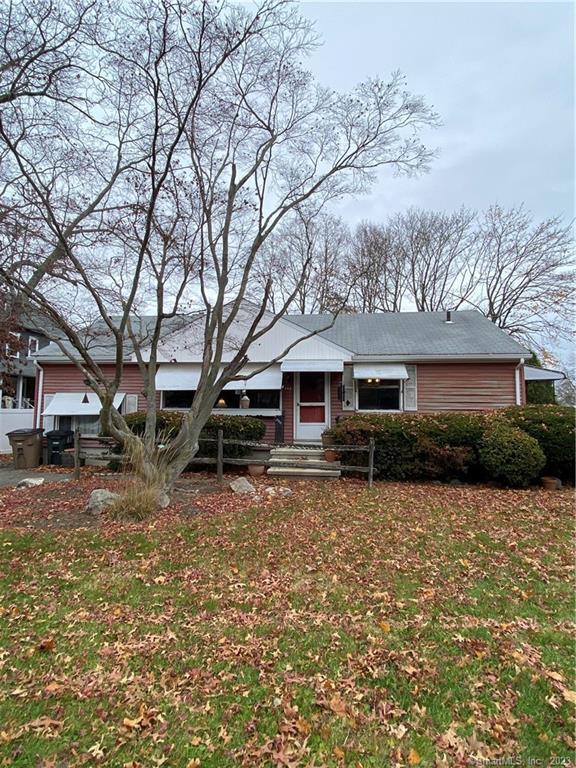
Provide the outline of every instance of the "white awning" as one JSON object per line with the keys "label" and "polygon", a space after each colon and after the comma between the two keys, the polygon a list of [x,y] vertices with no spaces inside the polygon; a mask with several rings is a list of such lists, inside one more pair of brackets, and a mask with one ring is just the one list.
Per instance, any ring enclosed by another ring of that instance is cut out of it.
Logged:
{"label": "white awning", "polygon": [[541,368],[526,365],[524,368],[525,380],[528,381],[553,381],[565,379],[566,377],[563,372],[551,369]]}
{"label": "white awning", "polygon": [[400,363],[355,363],[353,367],[354,369],[353,375],[355,379],[375,379],[373,378],[393,380],[409,378],[405,364]]}
{"label": "white awning", "polygon": [[284,372],[342,372],[344,364],[342,360],[284,360],[281,364],[281,370]]}
{"label": "white awning", "polygon": [[[201,365],[196,363],[192,364],[161,364],[158,368],[156,375],[156,387],[158,391],[196,390],[200,379]],[[273,366],[244,380],[238,379],[227,383],[223,388],[227,390],[245,389],[250,390],[280,390],[282,386],[282,375],[279,364]],[[241,370],[239,375],[249,376],[251,372],[262,366],[258,364],[250,364]]]}
{"label": "white awning", "polygon": [[[94,392],[81,392],[79,393],[57,393],[53,395],[51,400],[42,414],[44,416],[80,416],[84,415],[93,416],[99,416],[102,407],[100,400]],[[118,409],[125,397],[125,393],[117,393],[113,402],[114,407]]]}

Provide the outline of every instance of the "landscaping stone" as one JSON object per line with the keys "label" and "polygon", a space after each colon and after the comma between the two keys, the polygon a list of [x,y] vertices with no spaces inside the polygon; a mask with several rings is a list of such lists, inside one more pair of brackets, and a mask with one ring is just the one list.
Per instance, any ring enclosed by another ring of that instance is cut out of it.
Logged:
{"label": "landscaping stone", "polygon": [[229,486],[231,490],[235,493],[245,494],[250,493],[255,493],[256,489],[245,477],[240,477],[230,482]]}
{"label": "landscaping stone", "polygon": [[161,492],[158,497],[158,506],[162,509],[164,509],[170,505],[171,501],[169,496],[165,492]]}
{"label": "landscaping stone", "polygon": [[96,489],[91,492],[85,510],[86,514],[99,515],[116,500],[120,495],[105,489]]}
{"label": "landscaping stone", "polygon": [[19,481],[15,487],[18,488],[24,489],[37,486],[44,484],[45,480],[41,477],[37,478],[25,478]]}

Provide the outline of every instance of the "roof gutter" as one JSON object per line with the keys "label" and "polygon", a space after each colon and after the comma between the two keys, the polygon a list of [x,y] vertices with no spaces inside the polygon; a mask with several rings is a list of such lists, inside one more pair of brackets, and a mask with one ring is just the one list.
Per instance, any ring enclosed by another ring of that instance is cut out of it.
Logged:
{"label": "roof gutter", "polygon": [[495,362],[501,361],[506,362],[519,362],[523,365],[525,353],[518,353],[514,354],[506,353],[504,354],[494,353],[476,354],[429,355],[423,354],[370,355],[353,355],[353,362],[408,362],[462,361],[480,361],[484,362],[488,361]]}
{"label": "roof gutter", "polygon": [[37,360],[34,360],[34,365],[39,369],[38,386],[38,393],[37,398],[35,404],[35,428],[38,429],[40,428],[41,415],[42,409],[43,394],[44,374],[44,370]]}
{"label": "roof gutter", "polygon": [[524,358],[522,358],[518,364],[515,369],[515,393],[516,405],[522,405],[521,379],[521,370],[524,364]]}

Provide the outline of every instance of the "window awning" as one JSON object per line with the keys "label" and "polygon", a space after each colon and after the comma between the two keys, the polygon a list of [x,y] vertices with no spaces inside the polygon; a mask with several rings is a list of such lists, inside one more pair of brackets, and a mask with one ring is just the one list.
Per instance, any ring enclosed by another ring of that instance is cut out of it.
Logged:
{"label": "window awning", "polygon": [[409,378],[405,364],[399,363],[355,363],[353,367],[353,375],[355,379],[372,379],[376,378],[381,379],[407,379]]}
{"label": "window awning", "polygon": [[281,370],[284,372],[342,372],[344,364],[342,360],[284,360],[281,364]]}
{"label": "window awning", "polygon": [[[78,393],[57,393],[53,395],[51,400],[42,414],[44,416],[98,416],[101,411],[101,402],[97,395],[93,392],[80,392]],[[125,397],[125,393],[117,393],[113,402],[114,407],[118,409]],[[87,397],[87,402],[82,401]]]}
{"label": "window awning", "polygon": [[553,381],[565,379],[566,377],[563,372],[556,370],[543,368],[539,368],[535,366],[530,366],[526,365],[524,368],[525,378],[526,381]]}
{"label": "window awning", "polygon": [[[200,379],[201,369],[201,364],[175,364],[160,364],[156,374],[156,387],[158,391],[196,390]],[[274,365],[246,380],[237,379],[226,384],[223,389],[230,390],[244,389],[251,390],[280,390],[282,386],[282,374],[279,365]],[[258,364],[251,364],[242,369],[239,375],[248,376],[253,371],[262,366]]]}

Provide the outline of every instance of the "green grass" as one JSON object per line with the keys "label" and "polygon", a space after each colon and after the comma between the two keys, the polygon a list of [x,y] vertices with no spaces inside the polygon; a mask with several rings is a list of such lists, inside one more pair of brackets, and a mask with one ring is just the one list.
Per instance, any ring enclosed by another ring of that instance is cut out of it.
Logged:
{"label": "green grass", "polygon": [[393,765],[458,765],[473,757],[484,760],[519,757],[549,765],[573,762],[573,599],[571,494],[415,485],[380,485],[370,492],[356,482],[313,486],[267,508],[197,516],[187,523],[99,531],[23,532],[4,528],[0,534],[0,765],[27,768],[87,765],[136,766],[344,766],[363,768]]}

